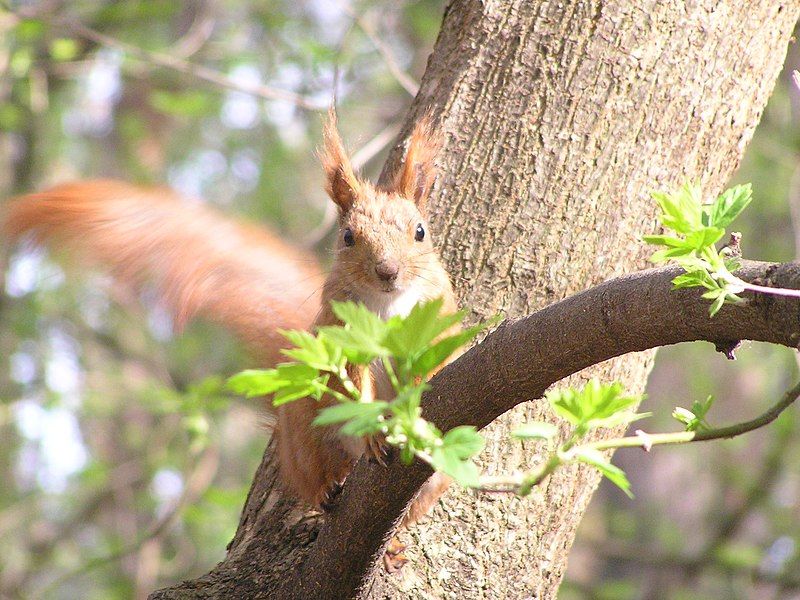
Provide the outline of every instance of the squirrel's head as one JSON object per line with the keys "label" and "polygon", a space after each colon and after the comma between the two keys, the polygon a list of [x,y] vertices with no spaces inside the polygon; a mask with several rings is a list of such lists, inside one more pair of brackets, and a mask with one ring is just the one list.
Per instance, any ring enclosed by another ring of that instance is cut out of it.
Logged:
{"label": "squirrel's head", "polygon": [[436,175],[434,162],[440,143],[427,116],[418,122],[409,139],[404,162],[389,184],[384,187],[375,186],[355,175],[336,128],[335,114],[331,110],[324,132],[324,147],[320,153],[326,176],[326,190],[339,211],[339,231],[335,248],[337,257],[337,276],[350,289],[361,289],[377,295],[396,296],[415,286],[442,286],[440,280],[444,272],[431,241],[425,216],[425,204]]}

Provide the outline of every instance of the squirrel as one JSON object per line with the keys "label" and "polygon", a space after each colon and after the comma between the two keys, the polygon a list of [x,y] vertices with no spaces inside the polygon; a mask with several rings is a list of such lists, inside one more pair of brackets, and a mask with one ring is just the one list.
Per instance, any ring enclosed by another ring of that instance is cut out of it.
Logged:
{"label": "squirrel", "polygon": [[[320,156],[325,175],[327,193],[338,208],[338,232],[333,266],[323,284],[315,257],[285,243],[262,228],[229,219],[207,207],[182,201],[174,192],[161,188],[145,188],[113,180],[80,181],[12,199],[5,205],[0,227],[12,240],[30,232],[39,243],[56,242],[82,252],[109,268],[117,279],[136,285],[153,280],[179,328],[197,313],[219,323],[241,338],[266,368],[280,362],[286,342],[279,329],[313,329],[319,326],[341,324],[331,310],[331,300],[360,302],[383,318],[407,314],[417,303],[442,297],[444,312],[453,313],[458,310],[452,285],[429,236],[425,214],[426,202],[436,175],[434,163],[440,144],[428,117],[420,119],[408,140],[405,160],[387,186],[376,186],[356,176],[337,130],[335,114],[331,109],[325,126]],[[336,426],[316,427],[311,424],[319,409],[335,401],[324,397],[321,401],[305,398],[277,407],[275,432],[281,476],[291,493],[310,504],[328,510],[353,464],[365,453],[380,461],[385,452],[382,440],[339,436]],[[395,394],[381,364],[364,369],[349,368],[349,374],[365,398],[391,400]],[[425,484],[404,518],[406,527],[424,515],[449,485],[449,477],[436,473]]]}

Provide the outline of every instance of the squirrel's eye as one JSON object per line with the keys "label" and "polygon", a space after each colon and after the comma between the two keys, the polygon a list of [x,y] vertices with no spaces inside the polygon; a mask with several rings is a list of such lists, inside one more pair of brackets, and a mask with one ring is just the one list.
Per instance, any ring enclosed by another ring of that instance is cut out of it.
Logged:
{"label": "squirrel's eye", "polygon": [[346,228],[344,232],[344,236],[343,237],[345,245],[349,247],[353,246],[355,243],[354,234],[350,228]]}
{"label": "squirrel's eye", "polygon": [[420,242],[424,239],[425,235],[425,231],[422,225],[423,224],[418,224],[415,231],[415,240],[419,242]]}

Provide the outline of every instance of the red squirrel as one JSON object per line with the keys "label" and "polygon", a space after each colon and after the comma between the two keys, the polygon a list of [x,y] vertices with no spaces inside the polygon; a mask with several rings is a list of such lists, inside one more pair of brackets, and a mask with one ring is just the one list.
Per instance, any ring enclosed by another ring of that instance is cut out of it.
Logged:
{"label": "red squirrel", "polygon": [[[319,267],[311,255],[287,245],[265,230],[228,219],[209,208],[180,201],[176,194],[160,188],[144,188],[116,181],[99,180],[70,183],[8,201],[0,226],[11,239],[31,231],[39,242],[60,242],[109,267],[117,278],[137,285],[143,280],[154,281],[179,326],[198,313],[230,329],[248,344],[264,367],[281,361],[280,351],[287,344],[278,329],[306,329],[339,323],[330,307],[330,300],[361,302],[383,318],[407,314],[418,302],[443,297],[443,310],[451,314],[457,310],[453,287],[432,243],[425,218],[425,204],[435,177],[434,161],[440,144],[427,118],[420,120],[409,138],[405,160],[388,186],[376,186],[355,175],[337,130],[332,110],[324,130],[324,143],[320,154],[326,177],[326,191],[339,210],[339,226],[333,267],[320,289]],[[321,428],[310,425],[318,410],[334,401],[306,398],[278,407],[275,433],[282,476],[290,491],[308,503],[326,508],[356,460],[364,453],[381,456],[381,441],[342,437],[334,427]],[[365,370],[351,369],[349,373],[365,397],[390,400],[395,395],[382,367],[376,364]],[[449,479],[437,473],[427,482],[408,512],[406,525],[421,517],[446,489]]]}

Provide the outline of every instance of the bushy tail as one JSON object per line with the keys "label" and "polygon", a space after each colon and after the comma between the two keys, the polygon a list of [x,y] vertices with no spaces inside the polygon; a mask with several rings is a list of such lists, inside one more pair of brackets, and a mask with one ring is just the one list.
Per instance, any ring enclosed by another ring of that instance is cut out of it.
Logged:
{"label": "bushy tail", "polygon": [[309,328],[319,308],[319,292],[322,282],[320,268],[313,255],[291,247],[261,228],[231,220],[206,207],[184,201],[168,189],[140,187],[112,180],[96,180],[63,184],[44,191],[12,199],[2,209],[0,227],[11,240],[31,231],[37,241],[63,245],[110,269],[118,280],[135,285],[150,281],[156,285],[165,303],[173,312],[178,328],[197,313],[224,326],[244,340],[262,361],[269,365],[279,360],[284,339],[276,331],[281,328]]}

